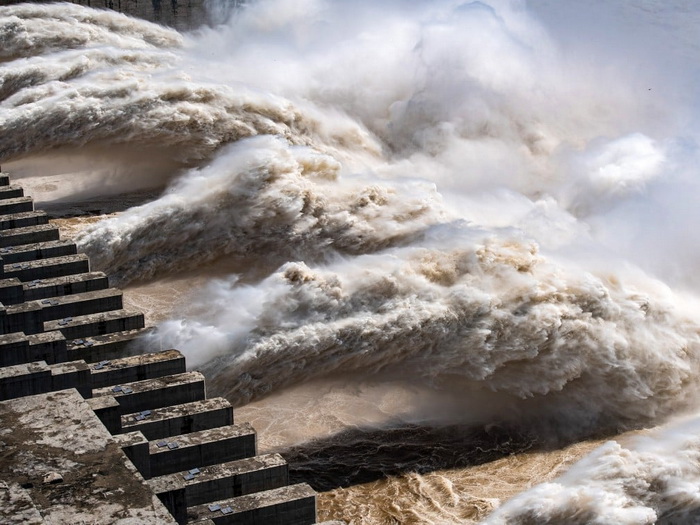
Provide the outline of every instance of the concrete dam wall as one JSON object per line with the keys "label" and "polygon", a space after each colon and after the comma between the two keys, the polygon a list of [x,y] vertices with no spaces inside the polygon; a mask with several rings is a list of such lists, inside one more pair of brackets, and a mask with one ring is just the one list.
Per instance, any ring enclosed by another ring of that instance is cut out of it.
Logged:
{"label": "concrete dam wall", "polygon": [[137,523],[306,525],[316,523],[316,493],[306,484],[289,485],[289,466],[279,454],[257,455],[256,431],[246,422],[235,422],[231,404],[224,398],[207,398],[205,379],[201,373],[187,370],[184,356],[175,349],[136,354],[130,344],[146,332],[143,313],[123,309],[121,290],[110,288],[106,274],[90,271],[89,260],[72,242],[61,240],[58,228],[50,223],[46,213],[34,209],[32,199],[0,173],[0,473],[0,523]]}

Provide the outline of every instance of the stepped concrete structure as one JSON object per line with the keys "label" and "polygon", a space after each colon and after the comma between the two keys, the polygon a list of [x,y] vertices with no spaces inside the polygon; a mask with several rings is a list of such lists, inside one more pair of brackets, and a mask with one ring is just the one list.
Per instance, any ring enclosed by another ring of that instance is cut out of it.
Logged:
{"label": "stepped concrete structure", "polygon": [[147,332],[142,313],[124,309],[121,291],[110,287],[106,274],[90,271],[88,258],[71,242],[61,240],[58,228],[50,223],[46,214],[33,208],[33,201],[4,174],[0,174],[0,461],[0,523],[63,523],[304,525],[316,523],[316,493],[306,484],[289,485],[289,466],[279,454],[257,455],[256,431],[247,423],[235,423],[232,405],[223,398],[207,398],[205,379],[199,372],[187,370],[184,356],[175,349],[139,354],[129,344]]}

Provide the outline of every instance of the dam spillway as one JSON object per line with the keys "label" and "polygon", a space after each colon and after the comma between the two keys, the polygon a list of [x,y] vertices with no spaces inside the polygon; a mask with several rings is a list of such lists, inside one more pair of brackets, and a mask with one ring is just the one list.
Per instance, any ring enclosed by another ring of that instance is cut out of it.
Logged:
{"label": "dam spillway", "polygon": [[306,484],[289,485],[289,466],[279,454],[258,455],[255,430],[247,423],[234,422],[233,408],[225,398],[207,398],[205,379],[201,373],[187,370],[184,356],[175,348],[139,354],[130,344],[148,331],[142,313],[124,309],[121,290],[110,287],[106,274],[90,271],[88,256],[77,252],[76,244],[60,239],[59,229],[50,223],[46,213],[34,210],[33,202],[18,185],[11,185],[8,174],[0,174],[0,451],[0,523],[134,523],[310,525],[316,522],[316,493]]}

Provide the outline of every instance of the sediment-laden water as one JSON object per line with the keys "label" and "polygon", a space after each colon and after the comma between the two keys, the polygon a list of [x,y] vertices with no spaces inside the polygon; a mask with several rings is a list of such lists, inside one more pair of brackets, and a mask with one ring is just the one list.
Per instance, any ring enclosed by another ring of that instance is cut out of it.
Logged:
{"label": "sediment-laden water", "polygon": [[483,1],[380,2],[257,0],[230,12],[212,3],[209,12],[219,23],[184,33],[114,13],[68,4],[0,6],[0,162],[52,213],[90,256],[94,267],[113,274],[132,304],[149,311],[159,337],[143,344],[179,347],[209,378],[215,392],[239,406],[237,418],[251,420],[259,432],[261,449],[284,452],[295,476],[321,490],[320,518],[344,518],[351,523],[692,523],[700,502],[697,423],[700,360],[699,235],[694,227],[698,194],[698,7],[690,2]]}

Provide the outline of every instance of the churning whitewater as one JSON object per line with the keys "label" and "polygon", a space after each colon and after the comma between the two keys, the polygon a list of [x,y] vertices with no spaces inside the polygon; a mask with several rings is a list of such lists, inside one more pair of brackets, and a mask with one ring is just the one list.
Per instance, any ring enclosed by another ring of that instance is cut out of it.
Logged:
{"label": "churning whitewater", "polygon": [[[96,268],[110,273],[123,285],[214,273],[208,268],[236,268],[213,276],[162,324],[150,342],[180,348],[222,394],[238,406],[322,380],[385,388],[399,382],[451,402],[450,415],[437,411],[425,424],[507,425],[550,445],[659,424],[685,412],[685,421],[630,445],[609,442],[562,476],[511,499],[486,519],[490,523],[689,523],[700,505],[696,411],[700,389],[700,285],[694,271],[700,261],[700,234],[689,230],[697,220],[697,117],[698,42],[686,29],[700,17],[700,9],[681,2],[607,6],[603,2],[447,1],[258,0],[243,5],[215,27],[203,27],[186,34],[114,13],[67,4],[0,6],[0,163],[30,183],[42,165],[88,196],[156,188],[161,196],[81,229],[76,239]],[[501,500],[461,513],[448,510],[467,495],[451,489],[427,510],[416,506],[409,518],[354,514],[350,504],[338,514],[354,523],[467,523],[484,518]],[[607,22],[595,30],[585,24],[593,15]]]}

